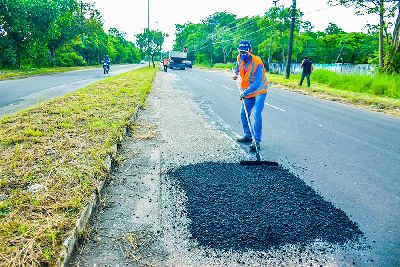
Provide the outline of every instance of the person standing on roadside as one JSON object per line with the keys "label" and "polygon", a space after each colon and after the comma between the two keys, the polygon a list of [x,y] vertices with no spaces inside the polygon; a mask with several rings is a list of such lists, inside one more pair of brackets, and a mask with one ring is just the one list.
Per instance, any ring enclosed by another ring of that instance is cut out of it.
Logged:
{"label": "person standing on roadside", "polygon": [[303,61],[302,62],[300,67],[303,69],[301,79],[299,85],[302,86],[305,77],[306,79],[307,77],[307,84],[309,88],[310,86],[310,76],[313,70],[313,67],[311,59],[307,58],[309,57],[304,57]]}
{"label": "person standing on roadside", "polygon": [[164,71],[167,72],[168,65],[168,61],[167,58],[164,57],[163,59],[163,63]]}
{"label": "person standing on roadside", "polygon": [[[250,143],[250,150],[253,151],[259,150],[262,136],[262,113],[266,97],[269,82],[266,76],[264,67],[261,58],[252,54],[252,50],[250,42],[246,40],[239,41],[238,54],[235,69],[232,77],[235,81],[240,75],[240,86],[241,90],[240,99],[243,99],[241,110],[241,119],[244,135],[243,137],[236,139],[240,143]],[[254,108],[254,125],[253,130],[255,142],[253,142],[247,119],[250,119],[253,108]],[[245,107],[248,113],[249,118],[246,117]]]}

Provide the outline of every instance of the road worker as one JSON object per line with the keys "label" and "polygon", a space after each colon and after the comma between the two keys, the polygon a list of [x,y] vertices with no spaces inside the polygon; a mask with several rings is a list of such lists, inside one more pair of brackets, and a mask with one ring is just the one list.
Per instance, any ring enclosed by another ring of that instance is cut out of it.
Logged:
{"label": "road worker", "polygon": [[[240,143],[246,143],[250,144],[250,150],[253,151],[259,150],[262,137],[262,113],[267,92],[269,82],[266,76],[264,67],[261,58],[252,54],[252,50],[250,42],[246,40],[239,41],[238,54],[235,69],[232,77],[235,81],[240,76],[239,80],[241,89],[240,98],[243,100],[241,110],[241,119],[244,135],[236,140]],[[255,143],[253,142],[251,132],[247,120],[250,119],[253,108],[254,108],[254,125],[253,130]],[[246,117],[245,106],[248,112],[249,118]]]}

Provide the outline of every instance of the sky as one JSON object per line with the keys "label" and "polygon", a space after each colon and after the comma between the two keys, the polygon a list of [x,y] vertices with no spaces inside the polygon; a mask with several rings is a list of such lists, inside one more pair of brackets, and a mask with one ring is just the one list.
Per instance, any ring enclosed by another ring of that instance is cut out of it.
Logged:
{"label": "sky", "polygon": [[[103,17],[104,27],[107,32],[110,27],[114,27],[121,31],[126,32],[126,39],[130,41],[135,41],[134,35],[142,32],[148,25],[148,1],[149,3],[149,12],[150,30],[155,29],[169,34],[164,43],[163,51],[171,50],[174,42],[175,24],[183,24],[187,22],[199,23],[214,13],[225,11],[237,15],[237,18],[248,16],[249,17],[258,15],[262,16],[268,9],[274,5],[272,0],[194,0],[196,1],[182,0],[82,0],[88,3],[95,3],[95,7],[99,10]],[[297,0],[297,8],[301,10],[304,14],[303,19],[310,21],[313,25],[315,30],[325,30],[329,22],[333,22],[347,32],[366,32],[365,26],[367,23],[374,24],[379,24],[379,19],[378,15],[370,15],[358,16],[354,15],[355,9],[341,6],[333,7],[328,5],[326,0]],[[292,5],[292,0],[279,0],[277,6],[282,6],[288,7]]]}

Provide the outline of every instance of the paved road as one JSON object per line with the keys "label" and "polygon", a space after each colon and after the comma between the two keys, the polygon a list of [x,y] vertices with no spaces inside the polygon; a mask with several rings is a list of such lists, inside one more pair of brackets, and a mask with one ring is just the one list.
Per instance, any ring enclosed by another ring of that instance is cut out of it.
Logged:
{"label": "paved road", "polygon": [[83,87],[96,81],[122,73],[137,68],[143,67],[145,65],[133,64],[127,65],[112,65],[108,75],[104,75],[101,67],[97,68],[46,75],[35,76],[23,79],[0,81],[0,117],[6,114],[12,113],[38,103],[55,97],[60,96]]}
{"label": "paved road", "polygon": [[[400,266],[400,180],[400,120],[376,113],[362,110],[343,104],[318,99],[278,89],[271,88],[266,103],[263,126],[264,131],[261,158],[279,162],[310,185],[326,199],[348,214],[351,219],[358,223],[372,247],[371,259],[379,266]],[[171,70],[167,73],[175,80],[175,85],[193,93],[196,100],[212,121],[234,139],[242,133],[239,115],[240,104],[236,85],[230,78],[230,72],[192,70],[183,71]]]}

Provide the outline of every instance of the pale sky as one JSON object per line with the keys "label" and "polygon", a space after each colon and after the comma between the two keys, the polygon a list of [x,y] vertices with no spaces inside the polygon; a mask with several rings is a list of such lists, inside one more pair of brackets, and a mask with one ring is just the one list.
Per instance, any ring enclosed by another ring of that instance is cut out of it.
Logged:
{"label": "pale sky", "polygon": [[[221,12],[225,11],[237,15],[237,18],[248,16],[263,15],[273,4],[273,0],[197,0],[193,1],[185,0],[149,0],[150,4],[150,29],[156,29],[169,34],[164,43],[163,50],[168,50],[172,49],[175,36],[175,24],[183,24],[187,22],[199,23],[200,22],[216,12]],[[104,25],[106,32],[111,26],[127,33],[126,40],[135,41],[134,35],[141,32],[147,27],[148,21],[148,0],[84,0],[84,2],[94,2],[96,7],[102,14]],[[304,14],[304,20],[308,20],[314,25],[315,29],[323,31],[331,21],[347,32],[366,32],[365,26],[367,23],[374,24],[379,24],[379,19],[378,15],[370,15],[358,16],[354,15],[354,9],[340,6],[334,7],[327,5],[327,0],[297,0],[297,6]],[[292,0],[280,0],[277,4],[278,6],[283,5],[288,8],[292,3]]]}

